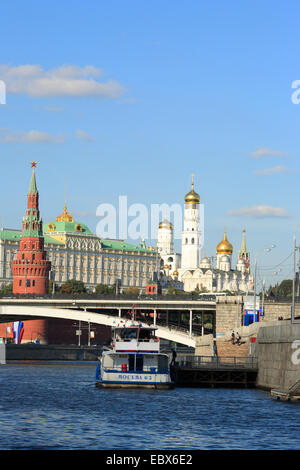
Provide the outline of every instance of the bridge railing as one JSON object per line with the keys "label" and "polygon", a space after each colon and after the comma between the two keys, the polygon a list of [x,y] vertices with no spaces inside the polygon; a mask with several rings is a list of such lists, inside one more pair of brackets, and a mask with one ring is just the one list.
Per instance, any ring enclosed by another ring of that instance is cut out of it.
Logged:
{"label": "bridge railing", "polygon": [[238,369],[242,368],[257,370],[257,358],[251,356],[243,357],[230,357],[208,356],[196,356],[188,355],[186,356],[180,356],[176,358],[176,365],[182,368],[223,368],[234,368]]}
{"label": "bridge railing", "polygon": [[64,300],[77,300],[118,300],[131,301],[137,302],[140,300],[150,300],[169,301],[173,300],[180,301],[184,301],[188,300],[195,301],[216,301],[215,296],[211,296],[204,299],[198,295],[186,293],[179,295],[150,295],[142,294],[138,295],[120,294],[102,294],[90,293],[59,293],[42,295],[26,294],[0,294],[0,298],[25,299],[32,299],[36,298]]}

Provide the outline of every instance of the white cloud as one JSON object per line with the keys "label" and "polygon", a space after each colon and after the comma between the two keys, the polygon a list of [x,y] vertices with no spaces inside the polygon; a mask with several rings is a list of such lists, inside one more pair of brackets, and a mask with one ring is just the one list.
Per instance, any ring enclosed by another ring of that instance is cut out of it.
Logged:
{"label": "white cloud", "polygon": [[258,205],[248,208],[243,208],[229,211],[226,215],[229,216],[235,216],[250,217],[257,218],[278,217],[289,217],[290,215],[286,210],[282,208],[278,208],[264,205]]}
{"label": "white cloud", "polygon": [[114,80],[98,81],[102,74],[101,69],[88,65],[84,67],[80,67],[73,65],[64,65],[55,69],[45,70],[39,65],[23,65],[12,67],[8,65],[0,65],[0,79],[6,83],[7,92],[14,94],[25,94],[34,97],[55,97],[60,96],[75,97],[90,96],[102,98],[116,98],[121,96],[125,90],[121,84]]}
{"label": "white cloud", "polygon": [[263,147],[255,150],[251,155],[252,157],[257,159],[265,157],[276,157],[274,156],[282,157],[286,157],[289,155],[285,152],[280,151],[276,150],[273,150],[269,148],[265,147]]}
{"label": "white cloud", "polygon": [[290,172],[290,169],[287,168],[283,166],[279,165],[271,168],[267,168],[262,170],[256,170],[255,173],[257,175],[267,175],[283,173]]}
{"label": "white cloud", "polygon": [[27,132],[21,131],[15,131],[7,129],[0,129],[0,142],[5,143],[60,143],[65,141],[65,137],[61,135],[54,136],[46,132],[42,132],[37,130],[31,130]]}
{"label": "white cloud", "polygon": [[88,141],[90,142],[94,140],[92,136],[91,136],[86,132],[84,130],[78,129],[76,132],[76,137],[81,140]]}

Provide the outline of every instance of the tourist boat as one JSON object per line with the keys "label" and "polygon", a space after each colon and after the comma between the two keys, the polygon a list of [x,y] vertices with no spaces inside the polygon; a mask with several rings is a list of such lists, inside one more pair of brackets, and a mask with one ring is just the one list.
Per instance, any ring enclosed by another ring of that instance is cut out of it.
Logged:
{"label": "tourist boat", "polygon": [[109,388],[140,388],[169,389],[174,387],[174,383],[170,375],[169,355],[160,352],[160,344],[159,339],[155,334],[157,329],[154,325],[150,326],[143,325],[136,321],[134,316],[132,320],[120,319],[112,329],[112,340],[111,349],[104,351],[99,359],[96,374],[96,385],[100,387]]}

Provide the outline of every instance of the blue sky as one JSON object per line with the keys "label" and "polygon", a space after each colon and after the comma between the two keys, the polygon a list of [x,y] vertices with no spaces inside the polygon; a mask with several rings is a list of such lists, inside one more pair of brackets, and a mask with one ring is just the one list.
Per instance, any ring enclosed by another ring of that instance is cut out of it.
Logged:
{"label": "blue sky", "polygon": [[[95,232],[97,224],[96,209],[101,202],[117,205],[119,195],[127,195],[128,204],[182,203],[190,187],[191,174],[195,173],[195,187],[205,207],[205,248],[208,255],[213,256],[226,226],[229,239],[234,247],[234,261],[240,248],[242,229],[246,229],[247,243],[252,255],[273,243],[277,246],[271,253],[258,255],[259,277],[266,275],[267,283],[290,277],[292,272],[291,256],[293,231],[300,225],[298,187],[299,175],[299,143],[300,105],[292,103],[292,82],[300,79],[299,38],[300,2],[242,1],[118,1],[5,1],[1,3],[1,45],[0,78],[7,86],[6,105],[0,105],[1,193],[1,221],[6,227],[19,228],[24,214],[32,160],[38,161],[37,178],[40,195],[40,207],[44,221],[53,220],[63,209],[66,181],[68,210]],[[278,264],[282,270],[276,277],[270,275]]]}

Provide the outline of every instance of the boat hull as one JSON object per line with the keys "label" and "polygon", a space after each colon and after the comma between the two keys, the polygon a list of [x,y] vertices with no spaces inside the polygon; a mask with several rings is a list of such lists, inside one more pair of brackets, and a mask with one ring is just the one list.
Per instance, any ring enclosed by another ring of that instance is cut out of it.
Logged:
{"label": "boat hull", "polygon": [[96,386],[100,388],[113,389],[118,389],[122,388],[127,389],[147,389],[166,390],[173,389],[174,387],[174,383],[155,383],[151,384],[139,383],[124,383],[116,382],[118,383],[106,382],[98,381],[97,383],[96,381]]}
{"label": "boat hull", "polygon": [[122,372],[114,370],[104,371],[99,367],[96,378],[96,385],[102,388],[139,388],[162,389],[167,389],[174,388],[174,383],[170,376],[169,372],[161,373],[153,373],[138,371],[140,372]]}

